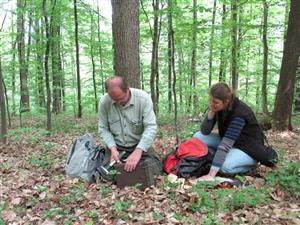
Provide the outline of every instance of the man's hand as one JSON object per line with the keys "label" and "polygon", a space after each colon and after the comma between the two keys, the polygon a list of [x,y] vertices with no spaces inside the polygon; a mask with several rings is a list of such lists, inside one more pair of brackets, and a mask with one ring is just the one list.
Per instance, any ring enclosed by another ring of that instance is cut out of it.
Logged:
{"label": "man's hand", "polygon": [[136,166],[140,160],[142,155],[143,151],[142,149],[136,148],[128,157],[126,160],[123,160],[126,162],[124,167],[125,171],[130,172],[132,172],[136,167]]}
{"label": "man's hand", "polygon": [[114,161],[118,162],[120,161],[119,158],[119,153],[116,147],[113,147],[109,150],[111,150],[111,157],[110,161],[116,160]]}

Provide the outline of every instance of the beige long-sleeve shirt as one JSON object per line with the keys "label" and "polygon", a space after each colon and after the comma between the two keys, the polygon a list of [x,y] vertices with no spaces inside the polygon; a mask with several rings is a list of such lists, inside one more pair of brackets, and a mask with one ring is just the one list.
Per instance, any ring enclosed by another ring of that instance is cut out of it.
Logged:
{"label": "beige long-sleeve shirt", "polygon": [[130,88],[131,94],[130,100],[128,102],[125,106],[120,106],[106,94],[100,99],[99,106],[99,132],[102,142],[109,148],[118,145],[125,147],[131,147],[137,145],[137,148],[140,148],[146,151],[151,147],[155,138],[157,129],[156,118],[153,109],[153,104],[150,96],[145,92],[138,89]]}

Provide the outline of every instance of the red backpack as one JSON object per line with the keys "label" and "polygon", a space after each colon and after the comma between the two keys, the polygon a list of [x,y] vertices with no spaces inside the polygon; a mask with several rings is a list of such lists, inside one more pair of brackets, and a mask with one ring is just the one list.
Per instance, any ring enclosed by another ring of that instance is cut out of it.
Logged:
{"label": "red backpack", "polygon": [[172,151],[168,154],[163,163],[163,168],[167,174],[172,173],[180,177],[201,176],[208,172],[212,161],[213,156],[208,150],[207,146],[200,140],[196,138],[189,138],[189,139],[179,144],[176,149]]}

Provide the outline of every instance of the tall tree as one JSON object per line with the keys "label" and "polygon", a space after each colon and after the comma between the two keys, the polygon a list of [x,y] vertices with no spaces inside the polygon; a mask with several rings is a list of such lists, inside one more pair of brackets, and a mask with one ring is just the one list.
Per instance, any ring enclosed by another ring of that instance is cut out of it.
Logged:
{"label": "tall tree", "polygon": [[238,88],[238,82],[237,63],[237,20],[237,13],[238,9],[237,4],[237,0],[231,0],[231,21],[232,25],[231,32],[231,40],[232,44],[231,49],[231,73],[232,85],[232,89],[235,90]]}
{"label": "tall tree", "polygon": [[220,83],[222,80],[224,83],[225,79],[225,73],[226,65],[225,67],[226,61],[224,54],[225,56],[225,48],[223,43],[225,42],[225,28],[226,10],[226,6],[224,3],[222,6],[222,23],[221,40],[221,44],[220,49],[221,47],[220,53],[220,57],[219,74],[219,79]]}
{"label": "tall tree", "polygon": [[[1,56],[0,54],[0,102],[1,120],[1,124],[0,139],[0,143],[6,144],[7,140],[7,136],[6,138],[7,132],[7,127],[6,110],[5,93],[4,84],[4,80],[2,71]],[[6,13],[0,28],[0,33],[2,32],[3,26],[4,23],[6,18]],[[0,40],[1,41],[1,38]],[[1,42],[0,43],[1,45]]]}
{"label": "tall tree", "polygon": [[[97,34],[99,46],[99,53],[100,69],[100,73],[102,88],[102,94],[104,94],[105,89],[104,84],[104,80],[103,63],[103,57],[102,42],[101,37],[100,20],[100,16],[99,1],[97,0],[97,30],[98,30]],[[97,109],[98,111],[98,108]]]}
{"label": "tall tree", "polygon": [[50,41],[51,39],[50,45],[51,55],[52,79],[53,105],[52,110],[56,113],[60,113],[61,111],[61,88],[62,70],[62,66],[60,54],[60,38],[61,40],[60,33],[60,20],[61,14],[60,10],[61,8],[59,4],[62,1],[52,0],[51,1],[51,5],[52,5],[51,9],[50,26],[50,37],[51,35]]}
{"label": "tall tree", "polygon": [[46,38],[46,42],[44,58],[44,69],[46,86],[47,96],[46,106],[47,110],[47,130],[50,131],[51,131],[52,126],[51,115],[51,92],[50,85],[49,72],[49,68],[48,63],[49,65],[50,44],[50,27],[48,19],[48,13],[47,0],[43,0],[43,11],[45,27]]}
{"label": "tall tree", "polygon": [[113,33],[114,53],[114,69],[116,75],[126,77],[129,83],[133,87],[140,88],[140,68],[139,45],[139,0],[134,0],[126,1],[112,0],[112,29]]}
{"label": "tall tree", "polygon": [[268,62],[268,46],[267,39],[268,19],[268,7],[267,0],[263,0],[263,39],[262,37],[263,45],[263,65],[262,84],[262,108],[263,114],[267,115],[268,114],[267,101],[267,82]]}
{"label": "tall tree", "polygon": [[300,49],[300,0],[291,0],[291,2],[286,40],[284,44],[282,63],[280,73],[280,75],[273,114],[273,125],[274,129],[281,130],[292,129],[291,121],[292,105],[293,100],[294,88],[296,73]]}
{"label": "tall tree", "polygon": [[78,22],[77,5],[77,0],[73,0],[74,12],[74,16],[75,32],[75,36],[76,54],[76,65],[77,83],[77,98],[78,110],[77,114],[78,118],[81,118],[82,116],[82,112],[81,95],[81,89],[80,70],[79,53],[79,45],[78,28]]}
{"label": "tall tree", "polygon": [[172,34],[173,30],[172,25],[172,0],[168,0],[168,112],[171,112],[172,110]]}
{"label": "tall tree", "polygon": [[29,92],[27,82],[27,77],[28,77],[26,64],[25,49],[25,21],[24,17],[25,11],[25,5],[26,1],[24,0],[17,0],[17,32],[18,36],[17,40],[18,55],[19,63],[20,85],[21,98],[20,103],[20,112],[24,112],[29,111]]}
{"label": "tall tree", "polygon": [[154,110],[157,114],[158,110],[158,92],[156,84],[157,83],[159,79],[158,58],[158,48],[160,37],[159,15],[159,14],[159,0],[154,0],[152,1],[154,17],[153,22],[153,33],[151,27],[150,28],[152,36],[152,45],[151,66],[151,72],[150,81],[151,97],[153,102],[154,108]]}
{"label": "tall tree", "polygon": [[97,114],[98,110],[98,99],[97,94],[96,77],[96,69],[94,47],[95,49],[94,42],[94,30],[93,32],[94,26],[94,18],[92,10],[90,13],[91,18],[90,31],[90,54],[92,66],[92,75],[93,85],[94,95],[95,111]]}
{"label": "tall tree", "polygon": [[211,86],[212,78],[212,65],[213,53],[212,55],[213,51],[213,45],[215,29],[215,25],[216,11],[216,0],[214,0],[213,8],[212,19],[211,32],[210,36],[209,53],[209,84],[208,82],[209,87]]}
{"label": "tall tree", "polygon": [[[192,82],[193,92],[193,112],[196,112],[198,109],[198,97],[197,99],[198,94],[195,89],[196,89],[196,82],[197,84],[196,77],[197,72],[196,68],[197,48],[197,27],[198,22],[197,15],[197,0],[193,0],[193,24],[192,43],[192,50],[191,69]],[[175,75],[174,77],[176,77]],[[174,82],[176,82],[175,80]],[[176,105],[175,103],[174,105]],[[173,50],[174,52],[174,49]]]}
{"label": "tall tree", "polygon": [[1,124],[0,139],[0,143],[2,143],[6,144],[6,140],[8,139],[6,137],[7,133],[7,127],[6,110],[6,105],[5,100],[4,87],[3,85],[4,81],[2,72],[1,57],[0,58],[0,102],[1,120]]}
{"label": "tall tree", "polygon": [[34,38],[35,42],[36,60],[36,80],[38,104],[40,108],[41,106],[43,109],[46,105],[45,100],[44,83],[43,68],[44,70],[43,61],[43,56],[44,46],[42,42],[43,37],[43,33],[41,31],[41,26],[40,24],[42,20],[38,19],[39,15],[37,13],[35,20],[35,24],[34,28],[35,32]]}

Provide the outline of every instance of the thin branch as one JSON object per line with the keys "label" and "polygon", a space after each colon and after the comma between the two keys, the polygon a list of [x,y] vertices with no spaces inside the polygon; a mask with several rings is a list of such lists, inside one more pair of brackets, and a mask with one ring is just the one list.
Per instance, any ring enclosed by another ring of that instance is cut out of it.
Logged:
{"label": "thin branch", "polygon": [[145,9],[143,4],[143,0],[141,0],[141,6],[144,13],[147,19],[148,24],[149,22],[149,27],[151,35],[153,38],[153,34],[151,25],[149,17]]}
{"label": "thin branch", "polygon": [[6,20],[7,12],[6,12],[3,20],[2,23],[1,27],[0,32],[2,31],[5,21]]}

